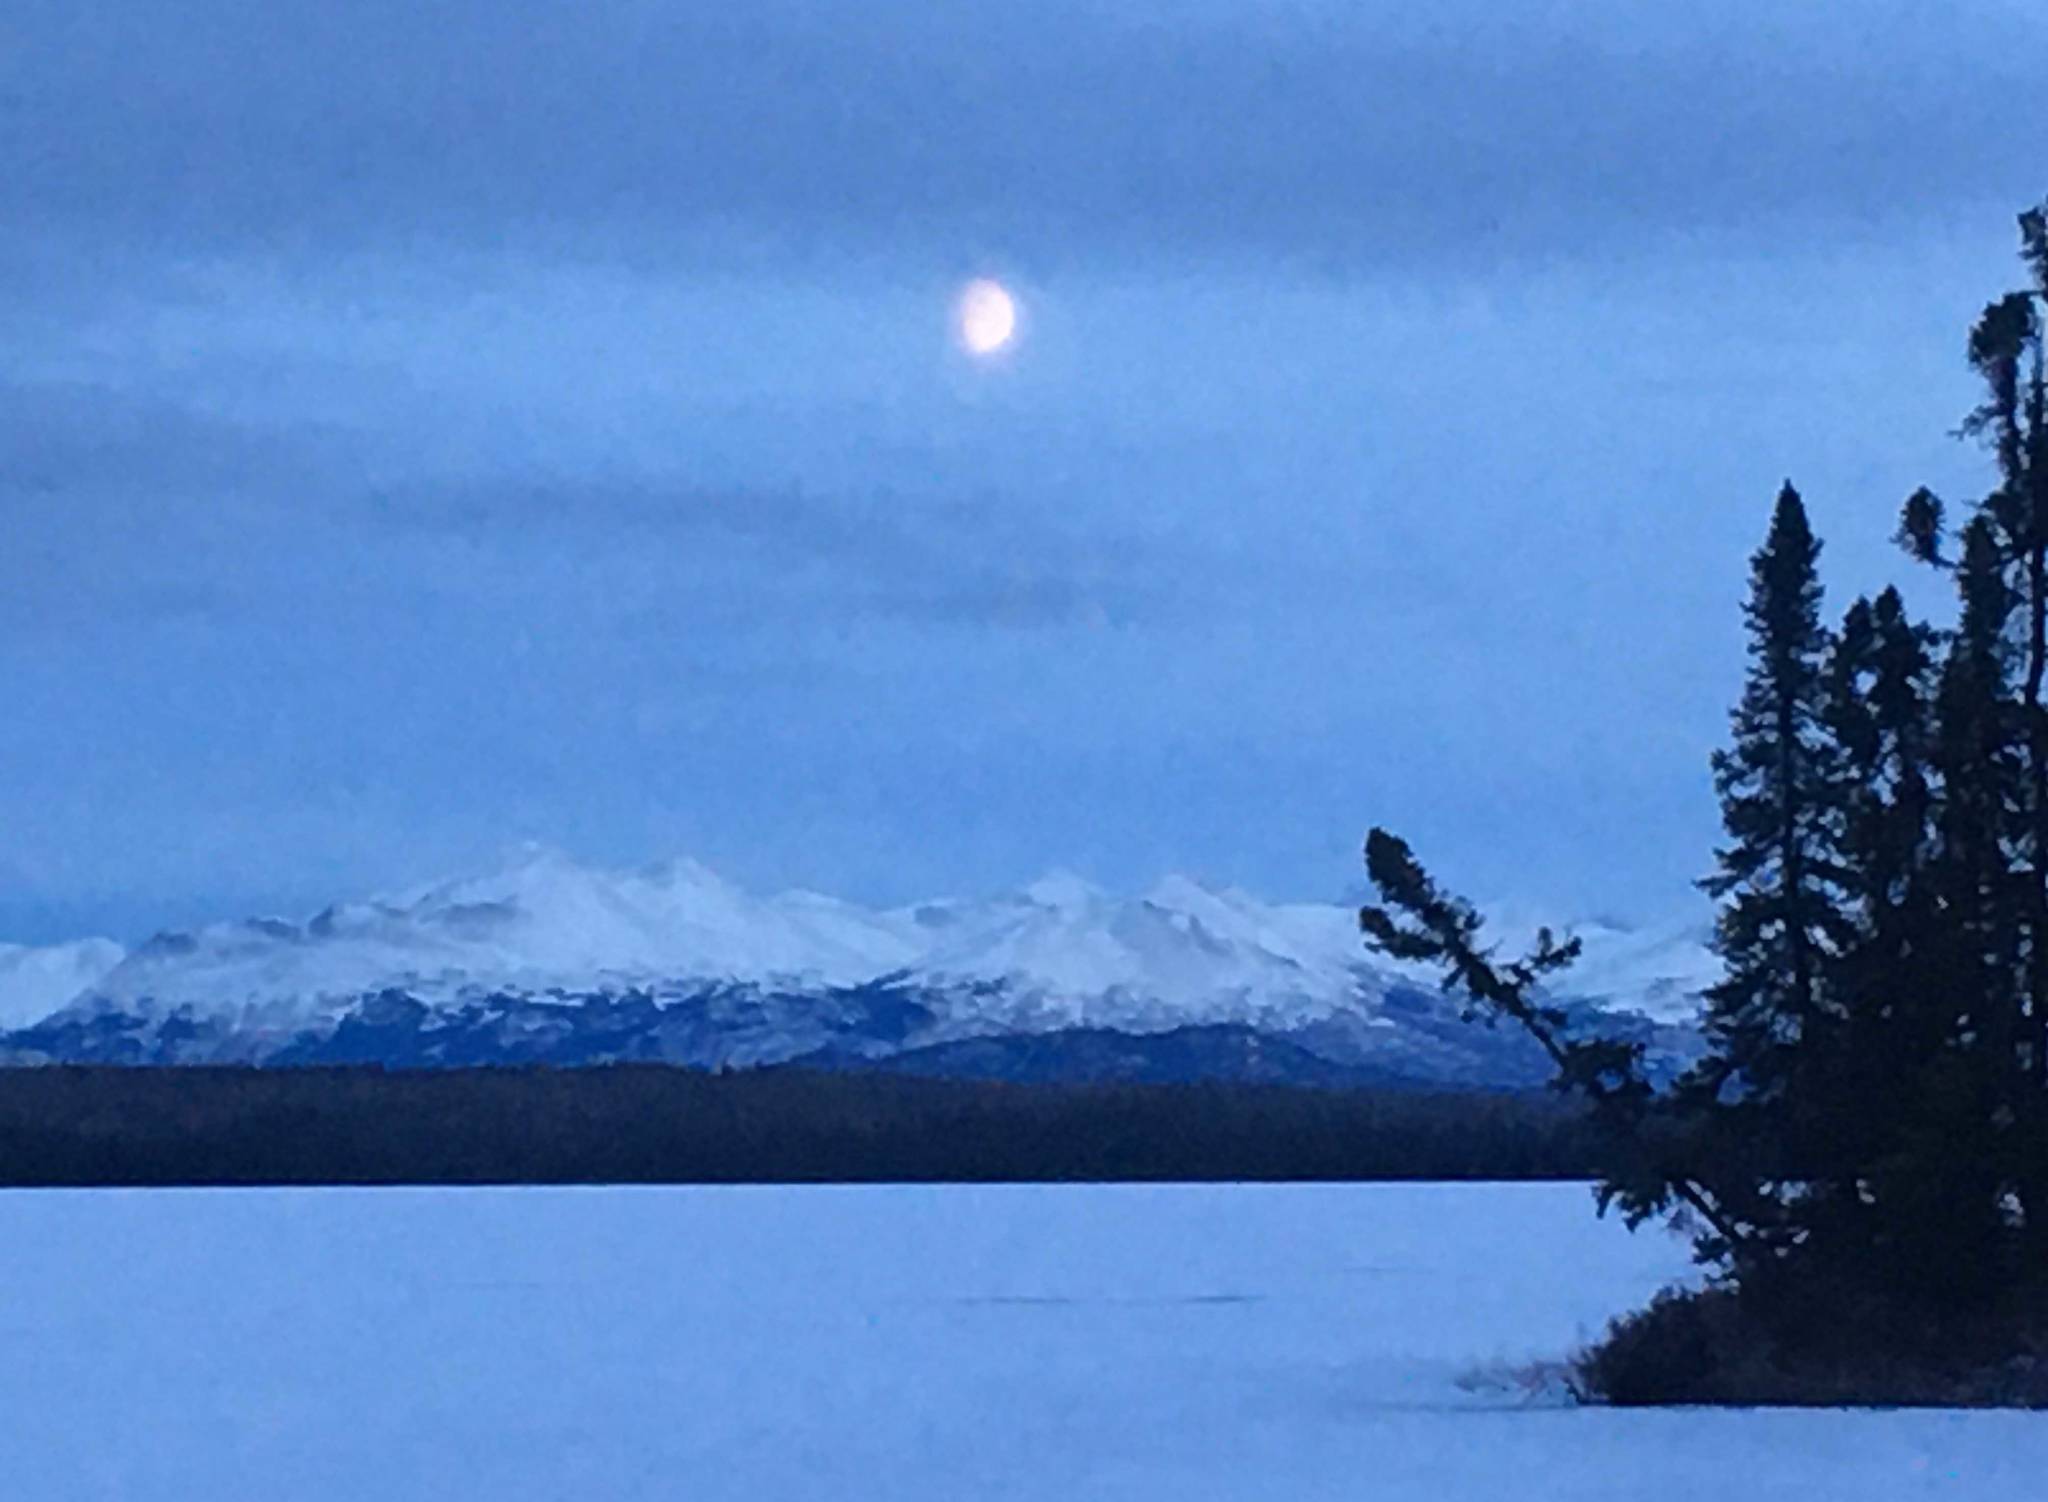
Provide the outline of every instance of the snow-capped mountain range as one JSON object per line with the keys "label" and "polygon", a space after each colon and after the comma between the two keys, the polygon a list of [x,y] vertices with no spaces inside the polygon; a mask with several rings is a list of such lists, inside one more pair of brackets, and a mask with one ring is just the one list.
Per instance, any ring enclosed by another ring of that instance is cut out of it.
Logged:
{"label": "snow-capped mountain range", "polygon": [[[1063,874],[1000,897],[873,909],[803,890],[756,897],[686,859],[628,873],[591,869],[553,851],[527,850],[497,871],[380,899],[336,905],[301,923],[262,917],[162,935],[128,952],[104,940],[0,953],[0,1048],[15,1059],[302,1060],[348,1056],[411,1062],[658,1057],[699,1064],[902,1060],[966,1040],[1106,1031],[1139,1039],[1210,1028],[1239,1053],[1254,1039],[1282,1039],[1342,1066],[1449,1078],[1489,1066],[1442,1052],[1494,1055],[1513,1041],[1485,1043],[1434,995],[1434,983],[1366,953],[1349,906],[1266,903],[1243,891],[1170,876],[1139,896],[1117,896]],[[1559,991],[1572,1000],[1681,1030],[1714,966],[1697,932],[1577,925],[1586,956]],[[1530,916],[1502,912],[1497,930],[1510,946],[1535,929]]]}

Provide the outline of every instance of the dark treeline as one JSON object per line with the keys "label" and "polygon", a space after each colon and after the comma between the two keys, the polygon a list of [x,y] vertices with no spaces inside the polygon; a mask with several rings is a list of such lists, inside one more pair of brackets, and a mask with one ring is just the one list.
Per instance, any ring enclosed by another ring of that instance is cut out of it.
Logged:
{"label": "dark treeline", "polygon": [[1595,1160],[1582,1112],[1554,1096],[1321,1090],[1227,1085],[1027,1086],[767,1070],[714,1074],[651,1064],[568,1069],[442,1070],[56,1067],[0,1070],[0,1183],[10,1186],[773,1182],[1530,1179],[1590,1177]]}

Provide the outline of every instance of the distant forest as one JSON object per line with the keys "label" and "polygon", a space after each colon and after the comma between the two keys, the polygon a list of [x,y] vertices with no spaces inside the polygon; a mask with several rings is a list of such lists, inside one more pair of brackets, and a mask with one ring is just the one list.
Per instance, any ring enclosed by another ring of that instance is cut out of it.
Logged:
{"label": "distant forest", "polygon": [[1451,1093],[1223,1085],[1020,1085],[770,1070],[713,1074],[658,1064],[571,1069],[445,1070],[59,1067],[0,1069],[0,1184],[8,1187],[347,1184],[1488,1180],[1590,1178],[1598,1160],[1583,1110],[1555,1093]]}

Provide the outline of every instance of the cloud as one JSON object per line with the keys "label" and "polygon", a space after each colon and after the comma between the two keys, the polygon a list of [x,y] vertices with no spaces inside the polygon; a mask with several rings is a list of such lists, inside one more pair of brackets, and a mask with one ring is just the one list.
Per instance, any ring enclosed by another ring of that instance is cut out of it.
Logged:
{"label": "cloud", "polygon": [[471,475],[393,472],[388,435],[333,428],[312,419],[259,423],[233,419],[146,394],[78,383],[0,382],[0,502],[9,517],[9,547],[0,557],[0,617],[20,631],[70,630],[133,621],[343,613],[441,601],[458,608],[553,610],[673,631],[677,622],[782,635],[870,620],[1009,629],[1135,624],[1205,609],[1201,578],[1221,575],[1221,565],[1142,539],[1099,517],[1085,531],[1061,526],[1014,498],[892,486],[827,495],[795,485],[710,484],[684,473],[552,472],[516,461]]}
{"label": "cloud", "polygon": [[288,438],[140,394],[95,385],[0,380],[0,513],[6,520],[0,549],[0,624],[6,628],[5,646],[78,639],[111,629],[222,621],[246,607],[261,594],[262,571],[251,567],[252,556],[289,543],[306,522],[304,487],[310,474],[334,467],[327,437],[315,428]]}
{"label": "cloud", "polygon": [[[694,850],[751,881],[913,891],[1002,881],[1059,861],[1135,878],[1184,861],[1274,891],[1328,890],[1366,816],[1397,822],[1491,890],[1637,895],[1688,881],[1712,830],[1702,762],[1740,663],[1735,598],[1763,504],[1788,471],[1808,490],[1845,587],[1884,580],[1890,507],[1917,482],[1967,495],[1982,465],[1941,435],[1970,400],[1958,332],[2011,268],[2008,213],[2033,194],[2048,102],[2030,76],[2048,16],[2020,3],[1858,5],[1345,5],[1336,0],[1045,0],[1041,4],[449,0],[9,0],[0,17],[0,758],[20,771],[8,839],[46,898],[175,904],[209,888],[230,908],[420,875],[528,833],[607,860]],[[1012,367],[971,367],[945,342],[945,305],[960,276],[992,269],[1016,282],[1033,321]],[[1585,834],[1553,828],[1556,808],[1589,809]]]}
{"label": "cloud", "polygon": [[1102,515],[1088,515],[1086,529],[1060,526],[1016,496],[958,494],[892,487],[825,495],[796,486],[716,487],[674,475],[589,475],[538,478],[505,476],[387,488],[360,501],[357,514],[376,534],[541,560],[548,571],[573,570],[582,559],[601,570],[607,591],[624,587],[648,605],[639,618],[715,620],[723,629],[826,632],[855,623],[893,621],[930,626],[1008,629],[1127,626],[1185,621],[1215,608],[1230,565],[1188,543],[1142,537]]}
{"label": "cloud", "polygon": [[856,250],[1026,260],[1244,254],[1334,268],[1567,253],[1658,235],[1936,221],[1962,204],[2011,203],[2038,189],[2033,142],[2048,116],[2029,61],[2048,43],[2048,14],[2001,2],[1954,8],[1888,0],[1826,13],[1753,2],[1692,12],[1602,2],[1524,12],[1474,0],[1400,10],[1295,0],[1269,6],[874,2],[857,8],[759,0],[737,8],[594,0],[570,8],[534,0],[223,0],[165,9],[103,0],[15,0],[0,53],[0,209],[9,221],[137,242],[320,258],[339,246],[437,236],[467,244],[577,244],[624,256],[662,256],[663,237],[713,237],[733,255],[842,257]]}

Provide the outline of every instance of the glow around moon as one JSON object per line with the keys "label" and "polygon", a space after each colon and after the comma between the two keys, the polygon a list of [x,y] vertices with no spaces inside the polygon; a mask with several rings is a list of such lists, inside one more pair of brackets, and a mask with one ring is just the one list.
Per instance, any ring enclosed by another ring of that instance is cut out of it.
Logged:
{"label": "glow around moon", "polygon": [[1017,310],[1014,300],[1005,288],[991,280],[982,279],[969,283],[960,296],[957,307],[959,339],[969,352],[978,356],[992,355],[1013,341],[1017,324]]}

